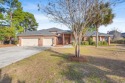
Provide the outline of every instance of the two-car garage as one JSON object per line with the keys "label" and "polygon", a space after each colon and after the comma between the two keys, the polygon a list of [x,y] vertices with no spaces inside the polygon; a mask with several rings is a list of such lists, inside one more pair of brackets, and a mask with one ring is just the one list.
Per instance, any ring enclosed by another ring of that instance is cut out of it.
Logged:
{"label": "two-car garage", "polygon": [[[42,46],[52,46],[53,44],[53,38],[41,38],[43,39],[37,38],[21,38],[21,46],[39,46],[39,45]],[[41,44],[42,45],[40,45],[40,44]]]}
{"label": "two-car garage", "polygon": [[38,38],[30,38],[32,39],[28,38],[22,38],[21,41],[21,46],[38,46]]}

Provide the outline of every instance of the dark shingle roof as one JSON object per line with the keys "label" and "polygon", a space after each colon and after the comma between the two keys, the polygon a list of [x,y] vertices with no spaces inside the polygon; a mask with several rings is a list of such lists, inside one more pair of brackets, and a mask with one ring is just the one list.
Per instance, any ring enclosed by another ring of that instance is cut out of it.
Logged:
{"label": "dark shingle roof", "polygon": [[[32,36],[32,35],[34,36],[39,35],[48,36],[57,35],[50,32],[64,33],[66,34],[70,34],[73,32],[70,30],[64,30],[60,29],[53,27],[55,28],[44,29],[36,31],[30,31],[16,35],[19,36]],[[96,36],[96,31],[90,32],[92,31],[87,31],[89,32],[86,32],[84,36]],[[99,31],[99,36],[111,36],[111,35],[103,33],[100,33]]]}
{"label": "dark shingle roof", "polygon": [[50,28],[48,29],[44,29],[36,31],[30,31],[23,33],[17,35],[20,36],[25,36],[36,35],[40,35],[49,36],[56,35],[50,32],[64,33],[69,33],[69,31],[67,30],[63,30],[56,28]]}
{"label": "dark shingle roof", "polygon": [[115,34],[120,34],[122,33],[116,30],[111,30],[113,31],[110,31],[107,33],[112,35]]}
{"label": "dark shingle roof", "polygon": [[122,33],[122,37],[125,38],[125,33]]}

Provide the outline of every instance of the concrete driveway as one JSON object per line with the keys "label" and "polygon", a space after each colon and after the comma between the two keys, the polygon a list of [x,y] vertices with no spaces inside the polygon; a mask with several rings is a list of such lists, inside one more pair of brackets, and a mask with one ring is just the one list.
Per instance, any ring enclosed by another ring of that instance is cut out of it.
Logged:
{"label": "concrete driveway", "polygon": [[49,48],[50,47],[20,47],[14,46],[16,47],[10,47],[0,48],[0,68],[4,67],[11,64],[23,59],[31,56],[45,50]]}

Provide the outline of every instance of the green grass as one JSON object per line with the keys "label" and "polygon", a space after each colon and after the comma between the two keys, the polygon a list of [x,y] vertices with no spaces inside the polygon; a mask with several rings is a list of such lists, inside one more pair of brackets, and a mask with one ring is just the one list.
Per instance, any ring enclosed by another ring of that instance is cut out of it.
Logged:
{"label": "green grass", "polygon": [[[7,83],[124,83],[125,81],[125,67],[124,69],[125,63],[125,55],[124,57],[125,51],[122,50],[124,49],[119,49],[114,46],[113,48],[105,47],[104,48],[102,47],[97,48],[90,46],[92,47],[86,47],[82,46],[81,49],[81,56],[83,56],[87,57],[88,61],[83,63],[81,61],[80,63],[76,62],[72,62],[68,60],[68,57],[69,55],[74,53],[74,48],[56,48],[47,50],[37,54],[31,57],[25,59],[16,63],[10,65],[6,67],[1,69],[0,77],[2,82],[3,83],[7,81]],[[118,50],[119,56],[115,55],[114,55]]]}

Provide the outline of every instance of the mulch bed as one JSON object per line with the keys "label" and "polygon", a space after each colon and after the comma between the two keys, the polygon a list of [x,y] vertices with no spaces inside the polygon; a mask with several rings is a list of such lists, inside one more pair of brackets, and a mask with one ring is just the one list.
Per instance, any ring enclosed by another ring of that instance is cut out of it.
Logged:
{"label": "mulch bed", "polygon": [[0,48],[5,47],[10,47],[15,46],[17,45],[9,44],[4,45],[0,44]]}
{"label": "mulch bed", "polygon": [[76,57],[76,56],[72,54],[72,55],[69,56],[69,61],[82,62],[88,62],[87,56],[86,58],[84,55],[79,56],[81,57]]}
{"label": "mulch bed", "polygon": [[63,47],[63,45],[55,45],[57,46],[53,46],[56,47]]}

